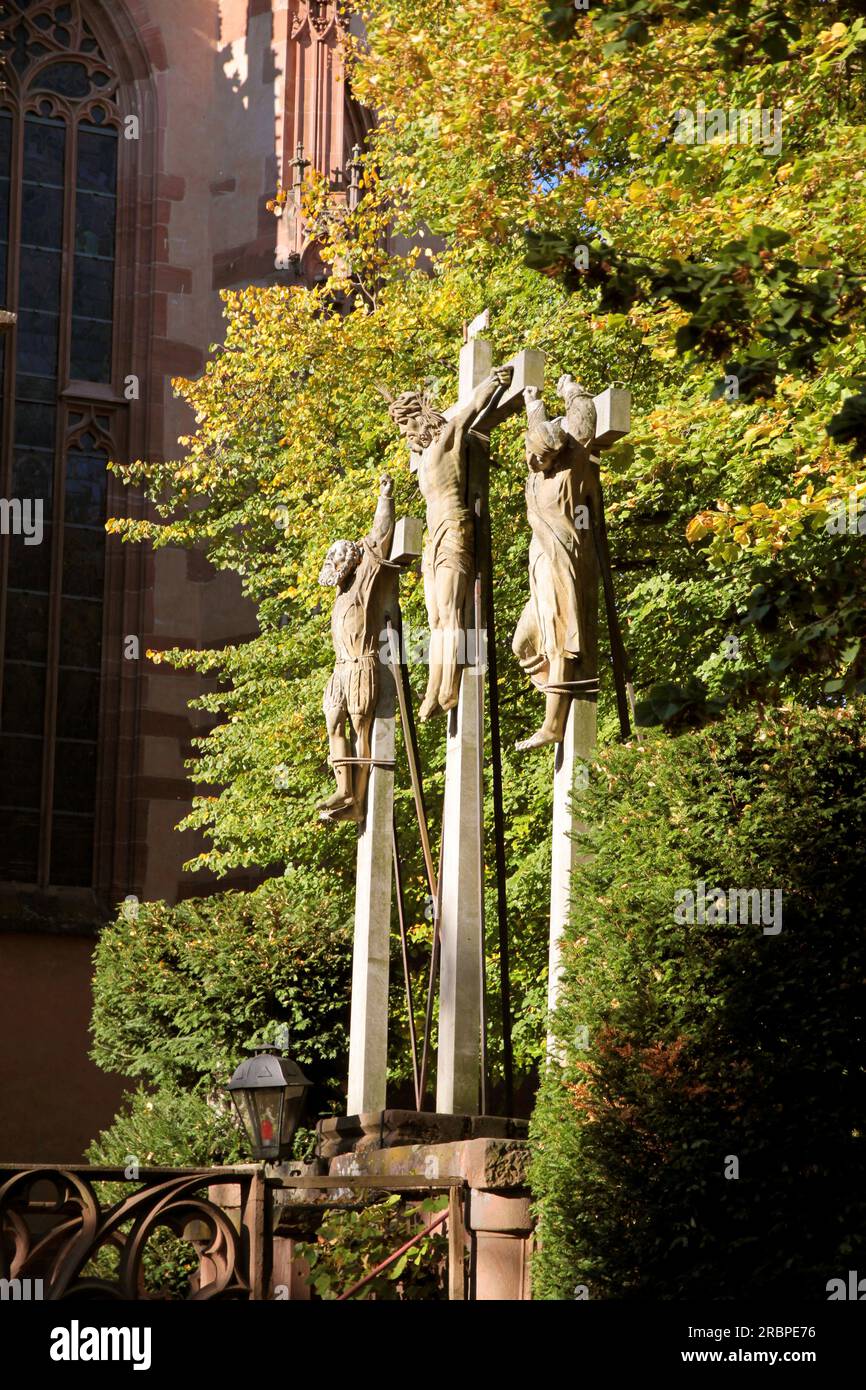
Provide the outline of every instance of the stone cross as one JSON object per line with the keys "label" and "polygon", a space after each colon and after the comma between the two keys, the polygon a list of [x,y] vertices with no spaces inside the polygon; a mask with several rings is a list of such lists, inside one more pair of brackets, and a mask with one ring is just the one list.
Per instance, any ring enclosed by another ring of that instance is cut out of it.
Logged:
{"label": "stone cross", "polygon": [[395,680],[400,678],[390,665],[385,625],[389,618],[400,639],[399,574],[421,555],[421,521],[410,517],[397,520],[390,546],[387,587],[383,602],[383,630],[379,637],[382,667],[370,742],[371,767],[366,792],[365,813],[358,830],[347,1113],[351,1115],[386,1109],[389,971],[392,887],[392,839],[395,743]]}
{"label": "stone cross", "polygon": [[[575,873],[588,857],[580,851],[575,836],[586,828],[573,811],[573,792],[585,784],[597,740],[597,695],[576,690],[572,696],[562,738],[555,745],[554,758],[548,994],[548,1011],[551,1016],[558,1003],[562,976],[561,943],[569,918]],[[629,432],[631,395],[628,391],[613,386],[593,399],[596,420],[589,459],[596,471],[600,465],[600,454]],[[593,546],[591,568],[596,572],[589,582],[593,600],[589,607],[592,622],[597,630],[598,570],[597,550]],[[597,631],[589,634],[589,647],[594,652],[597,647]],[[553,1055],[553,1038],[548,1035],[548,1055]],[[601,507],[600,490],[597,505]]]}
{"label": "stone cross", "polygon": [[[463,668],[457,707],[448,714],[438,919],[441,937],[439,1030],[436,1107],[438,1113],[476,1114],[479,1110],[484,942],[484,794],[483,761],[485,667],[478,614],[485,611],[474,582],[468,586],[463,629],[475,638],[467,643],[466,658],[474,663]],[[523,388],[543,383],[544,354],[528,349],[513,359],[510,384],[482,413],[469,437],[467,465],[467,505],[480,524],[475,527],[474,576],[486,583],[485,524],[489,504],[490,430],[523,407]],[[476,336],[464,344],[460,354],[458,401],[444,413],[448,420],[470,401],[475,390],[490,374],[493,363],[492,343]]]}

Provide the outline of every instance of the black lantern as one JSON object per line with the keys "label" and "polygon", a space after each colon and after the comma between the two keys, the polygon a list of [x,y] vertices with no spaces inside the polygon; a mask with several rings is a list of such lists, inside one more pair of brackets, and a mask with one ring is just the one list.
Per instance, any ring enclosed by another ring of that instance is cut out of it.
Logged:
{"label": "black lantern", "polygon": [[233,1076],[228,1087],[249,1140],[254,1158],[275,1161],[290,1157],[292,1141],[302,1113],[307,1093],[312,1084],[291,1059],[283,1055],[277,1046],[264,1046],[256,1049],[254,1055],[240,1064]]}

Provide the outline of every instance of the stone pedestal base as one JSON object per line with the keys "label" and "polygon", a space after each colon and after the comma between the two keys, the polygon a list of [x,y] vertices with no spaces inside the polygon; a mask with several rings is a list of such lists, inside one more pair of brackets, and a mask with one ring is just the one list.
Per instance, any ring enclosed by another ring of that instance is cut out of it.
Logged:
{"label": "stone pedestal base", "polygon": [[309,1266],[305,1260],[296,1255],[297,1240],[279,1235],[275,1232],[273,1242],[273,1251],[272,1298],[277,1301],[309,1301],[311,1294],[308,1280]]}
{"label": "stone pedestal base", "polygon": [[529,1261],[532,1227],[529,1197],[485,1191],[472,1190],[469,1207],[469,1226],[473,1242],[474,1289],[472,1295],[478,1301],[502,1300],[521,1301],[530,1299]]}
{"label": "stone pedestal base", "polygon": [[[467,1197],[464,1216],[469,1247],[468,1298],[480,1301],[518,1301],[530,1299],[530,1261],[533,1233],[527,1177],[529,1150],[526,1140],[494,1138],[471,1138],[458,1142],[396,1146],[345,1153],[334,1158],[328,1165],[330,1177],[381,1177],[384,1190],[391,1178],[414,1176],[434,1182],[452,1178],[462,1179]],[[433,1118],[470,1119],[470,1117],[429,1117]]]}
{"label": "stone pedestal base", "polygon": [[[449,1199],[455,1220],[449,1222],[449,1299],[517,1301],[530,1299],[530,1258],[534,1237],[527,1177],[529,1146],[525,1138],[470,1137],[439,1143],[406,1143],[353,1149],[313,1164],[290,1164],[268,1167],[272,1198],[270,1216],[274,1242],[274,1297],[298,1300],[310,1297],[304,1270],[295,1253],[295,1242],[312,1239],[327,1211],[354,1209],[358,1202],[382,1201],[389,1192],[401,1192],[407,1201],[420,1201],[433,1193]],[[412,1112],[380,1112],[374,1119],[390,1124],[392,1137],[397,1131],[397,1117],[405,1124],[424,1121],[430,1130],[437,1124],[525,1126],[526,1122],[487,1117],[417,1115]],[[343,1117],[321,1123],[337,1144]],[[349,1117],[358,1123],[371,1117]]]}
{"label": "stone pedestal base", "polygon": [[318,1122],[318,1157],[326,1162],[343,1154],[393,1148],[413,1144],[438,1145],[472,1139],[525,1139],[528,1132],[528,1121],[502,1117],[386,1109],[369,1111],[354,1115],[329,1117]]}

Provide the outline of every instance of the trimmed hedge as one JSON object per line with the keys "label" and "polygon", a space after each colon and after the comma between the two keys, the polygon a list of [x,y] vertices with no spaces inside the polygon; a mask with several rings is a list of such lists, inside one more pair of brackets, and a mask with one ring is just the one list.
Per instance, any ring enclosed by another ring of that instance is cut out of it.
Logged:
{"label": "trimmed hedge", "polygon": [[199,1090],[187,1091],[165,1084],[154,1092],[142,1086],[125,1095],[123,1107],[108,1129],[99,1134],[86,1152],[89,1163],[126,1168],[134,1158],[140,1166],[217,1167],[250,1160],[232,1102],[219,1094],[204,1095]]}
{"label": "trimmed hedge", "polygon": [[351,931],[337,898],[330,899],[300,875],[271,880],[252,893],[228,893],[171,906],[157,902],[123,910],[101,937],[95,956],[92,1057],[99,1066],[145,1083],[126,1097],[122,1112],[90,1149],[103,1162],[125,1151],[162,1164],[230,1162],[237,1156],[237,1131],[222,1089],[250,1045],[274,1042],[280,1025],[288,1025],[290,1053],[314,1083],[307,1107],[307,1123],[321,1110],[341,1105],[348,1049]]}
{"label": "trimmed hedge", "polygon": [[[576,877],[573,916],[564,944],[564,989],[554,1025],[561,1055],[546,1073],[532,1126],[535,1148],[532,1181],[542,1230],[534,1290],[542,1298],[827,1298],[826,1281],[866,1267],[864,1048],[866,777],[866,713],[863,703],[830,711],[752,710],[696,733],[607,750],[579,803],[592,828],[582,839],[595,858]],[[705,888],[782,890],[782,926],[683,921],[682,892]]]}

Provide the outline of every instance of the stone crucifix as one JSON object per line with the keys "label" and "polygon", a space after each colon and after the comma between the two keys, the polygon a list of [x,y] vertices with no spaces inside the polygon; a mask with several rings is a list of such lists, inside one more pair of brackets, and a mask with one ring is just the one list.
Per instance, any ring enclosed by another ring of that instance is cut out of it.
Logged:
{"label": "stone crucifix", "polygon": [[572,796],[581,773],[586,774],[596,744],[597,730],[599,581],[604,578],[610,620],[619,644],[619,630],[613,607],[600,475],[600,452],[624,437],[630,426],[630,392],[612,387],[593,399],[571,375],[563,375],[556,388],[565,412],[550,420],[538,388],[526,388],[527,516],[532,534],[529,558],[530,596],[514,634],[513,650],[526,673],[545,697],[544,721],[536,732],[516,746],[522,751],[555,744],[548,1004],[551,1011],[556,1007],[561,977],[561,938],[568,920],[573,876],[581,860],[574,836],[582,828],[572,812]]}
{"label": "stone crucifix", "polygon": [[406,391],[389,404],[389,413],[409,445],[420,491],[426,502],[427,537],[422,567],[430,633],[428,689],[418,715],[422,721],[457,707],[462,664],[466,659],[466,624],[464,620],[467,598],[475,571],[475,523],[468,486],[470,428],[500,388],[511,383],[511,367],[493,370],[460,399],[456,408],[446,416],[436,411],[423,393]]}
{"label": "stone crucifix", "polygon": [[382,475],[375,515],[370,531],[361,541],[338,540],[329,549],[319,582],[336,590],[331,626],[336,662],[323,701],[337,791],[319,805],[320,818],[325,822],[355,821],[358,825],[348,1096],[348,1113],[357,1114],[384,1110],[386,1098],[395,740],[395,686],[386,637],[389,622],[396,635],[400,633],[399,574],[420,556],[421,522],[408,516],[395,521],[392,478]]}
{"label": "stone crucifix", "polygon": [[484,774],[484,639],[478,615],[486,611],[480,594],[487,570],[486,540],[489,500],[490,431],[522,408],[524,389],[543,384],[544,354],[526,349],[502,368],[494,369],[491,342],[470,336],[460,352],[458,401],[440,415],[419,392],[405,392],[390,404],[390,414],[410,446],[412,466],[427,505],[427,538],[424,567],[431,640],[430,669],[422,716],[429,717],[439,710],[448,712],[445,786],[437,917],[441,939],[439,1041],[435,1108],[441,1113],[475,1114],[479,1110],[483,976]]}
{"label": "stone crucifix", "polygon": [[330,546],[318,583],[336,589],[331,624],[336,663],[323,700],[336,792],[318,805],[321,820],[364,820],[366,793],[371,767],[371,735],[382,683],[381,638],[388,616],[398,617],[395,577],[390,571],[389,554],[395,527],[393,480],[385,474],[380,481],[380,495],[372,527],[363,541],[339,540]]}

